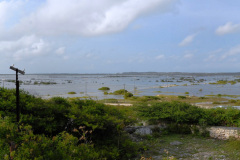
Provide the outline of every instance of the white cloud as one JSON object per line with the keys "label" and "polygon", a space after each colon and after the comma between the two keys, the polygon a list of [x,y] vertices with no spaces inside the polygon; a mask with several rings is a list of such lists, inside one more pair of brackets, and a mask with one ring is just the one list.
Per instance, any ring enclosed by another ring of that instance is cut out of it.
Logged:
{"label": "white cloud", "polygon": [[64,54],[66,53],[65,52],[66,48],[64,47],[59,47],[59,48],[55,50],[56,55],[58,55],[58,57],[62,58],[64,60],[68,60],[69,58],[69,56]]}
{"label": "white cloud", "polygon": [[65,47],[61,47],[59,48],[54,52],[59,55],[63,55],[65,52]]}
{"label": "white cloud", "polygon": [[134,20],[140,16],[155,10],[166,12],[173,9],[176,4],[179,0],[150,0],[146,1],[140,0],[123,0],[119,1],[107,0],[91,0],[93,1],[85,0],[47,0],[45,4],[40,8],[27,17],[23,18],[19,24],[15,26],[15,30],[21,33],[24,32],[29,34],[34,33],[49,35],[68,34],[74,34],[91,36],[109,33],[118,32],[124,29]]}
{"label": "white cloud", "polygon": [[223,35],[233,33],[240,32],[240,24],[232,24],[232,22],[229,22],[225,24],[226,25],[220,26],[218,27],[215,32],[217,35]]}
{"label": "white cloud", "polygon": [[191,35],[190,35],[183,39],[179,44],[179,46],[184,47],[182,46],[187,46],[188,45],[193,41],[197,34],[193,34]]}
{"label": "white cloud", "polygon": [[64,61],[65,60],[68,60],[69,58],[69,56],[63,56]]}
{"label": "white cloud", "polygon": [[10,6],[8,6],[6,1],[2,1],[1,3],[0,1],[0,27],[4,24],[7,14],[7,8]]}
{"label": "white cloud", "polygon": [[85,54],[80,58],[86,59],[90,59],[93,60],[94,59],[95,60],[99,58],[99,56],[93,53],[90,52]]}
{"label": "white cloud", "polygon": [[22,6],[23,8],[24,4],[28,1],[24,0],[7,0],[9,1],[4,0],[2,1],[0,1],[0,28],[4,28],[4,27],[9,24],[6,23],[13,23],[14,19],[13,21],[14,17],[20,16],[19,15],[18,9],[19,10]]}
{"label": "white cloud", "polygon": [[161,54],[162,55],[158,55],[157,57],[154,58],[158,60],[165,58],[165,55]]}
{"label": "white cloud", "polygon": [[223,50],[223,49],[220,48],[220,49],[215,50],[208,53],[208,57],[204,59],[205,62],[210,61],[215,61],[219,60],[219,54],[222,54]]}
{"label": "white cloud", "polygon": [[183,56],[185,59],[189,59],[193,57],[195,55],[191,54],[186,54]]}
{"label": "white cloud", "polygon": [[232,56],[240,55],[240,45],[236,46],[232,48],[227,52],[221,56],[221,60],[223,60]]}
{"label": "white cloud", "polygon": [[35,36],[36,35],[31,35],[29,36],[25,36],[21,38],[16,40],[6,41],[0,41],[0,54],[3,55],[5,54],[8,57],[18,61],[26,58],[39,56],[47,54],[49,48],[49,44],[42,39]]}

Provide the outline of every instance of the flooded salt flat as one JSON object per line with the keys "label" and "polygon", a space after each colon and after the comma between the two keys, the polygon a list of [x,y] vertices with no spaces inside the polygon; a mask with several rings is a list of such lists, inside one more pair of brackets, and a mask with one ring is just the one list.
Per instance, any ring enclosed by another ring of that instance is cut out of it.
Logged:
{"label": "flooded salt flat", "polygon": [[[137,73],[133,74],[43,74],[19,75],[19,79],[21,82],[20,88],[27,91],[31,94],[45,98],[49,98],[53,96],[70,97],[90,97],[94,99],[117,98],[122,98],[122,96],[112,95],[104,95],[102,91],[98,90],[98,88],[105,87],[109,87],[111,92],[124,88],[137,96],[152,96],[161,94],[172,95],[183,95],[198,96],[215,95],[219,94],[224,95],[240,95],[240,83],[239,81],[240,73],[225,73],[219,74],[189,73]],[[15,88],[15,75],[0,75],[0,86],[7,88]],[[234,81],[234,83],[218,84],[208,84],[216,82],[220,80],[229,81]],[[67,92],[76,92],[76,94],[71,95]]]}

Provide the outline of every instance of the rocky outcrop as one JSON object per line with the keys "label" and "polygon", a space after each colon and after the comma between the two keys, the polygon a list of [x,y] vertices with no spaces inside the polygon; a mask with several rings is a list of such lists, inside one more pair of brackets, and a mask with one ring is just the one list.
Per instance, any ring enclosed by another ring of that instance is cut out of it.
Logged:
{"label": "rocky outcrop", "polygon": [[206,129],[209,131],[210,137],[219,139],[226,140],[232,137],[233,138],[240,139],[240,128],[236,127],[226,127],[217,126],[213,127],[210,127]]}

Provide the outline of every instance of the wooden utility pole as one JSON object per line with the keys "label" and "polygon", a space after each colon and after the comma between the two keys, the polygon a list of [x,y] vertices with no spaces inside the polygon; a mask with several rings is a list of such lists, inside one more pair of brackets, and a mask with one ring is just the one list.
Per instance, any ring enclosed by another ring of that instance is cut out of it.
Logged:
{"label": "wooden utility pole", "polygon": [[18,69],[19,68],[15,68],[14,65],[9,67],[11,68],[10,69],[14,70],[15,72],[16,70],[16,119],[17,123],[19,123],[20,117],[20,109],[19,100],[20,102],[19,97],[19,86],[18,73],[22,74],[23,76],[25,73],[24,69],[23,71]]}

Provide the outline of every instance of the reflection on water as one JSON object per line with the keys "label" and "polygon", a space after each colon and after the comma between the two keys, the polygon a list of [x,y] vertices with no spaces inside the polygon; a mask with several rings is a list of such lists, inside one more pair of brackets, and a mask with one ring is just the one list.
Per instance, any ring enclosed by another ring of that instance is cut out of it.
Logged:
{"label": "reflection on water", "polygon": [[[193,73],[143,73],[141,74],[137,73],[133,74],[127,73],[129,74],[49,74],[19,75],[19,80],[22,81],[20,87],[31,94],[47,98],[52,96],[73,97],[79,97],[90,96],[94,99],[115,98],[122,98],[122,96],[108,95],[104,95],[103,91],[99,91],[98,88],[105,87],[109,87],[111,92],[124,88],[130,92],[137,94],[136,96],[165,94],[170,95],[185,95],[196,96],[215,95],[219,94],[224,95],[240,95],[240,85],[239,80],[240,74],[238,73],[215,74]],[[0,75],[0,83],[1,87],[11,88],[15,88],[15,75]],[[232,81],[236,81],[236,85],[231,83],[216,85],[209,84],[219,80]],[[72,91],[77,93],[73,95],[67,93]]]}

